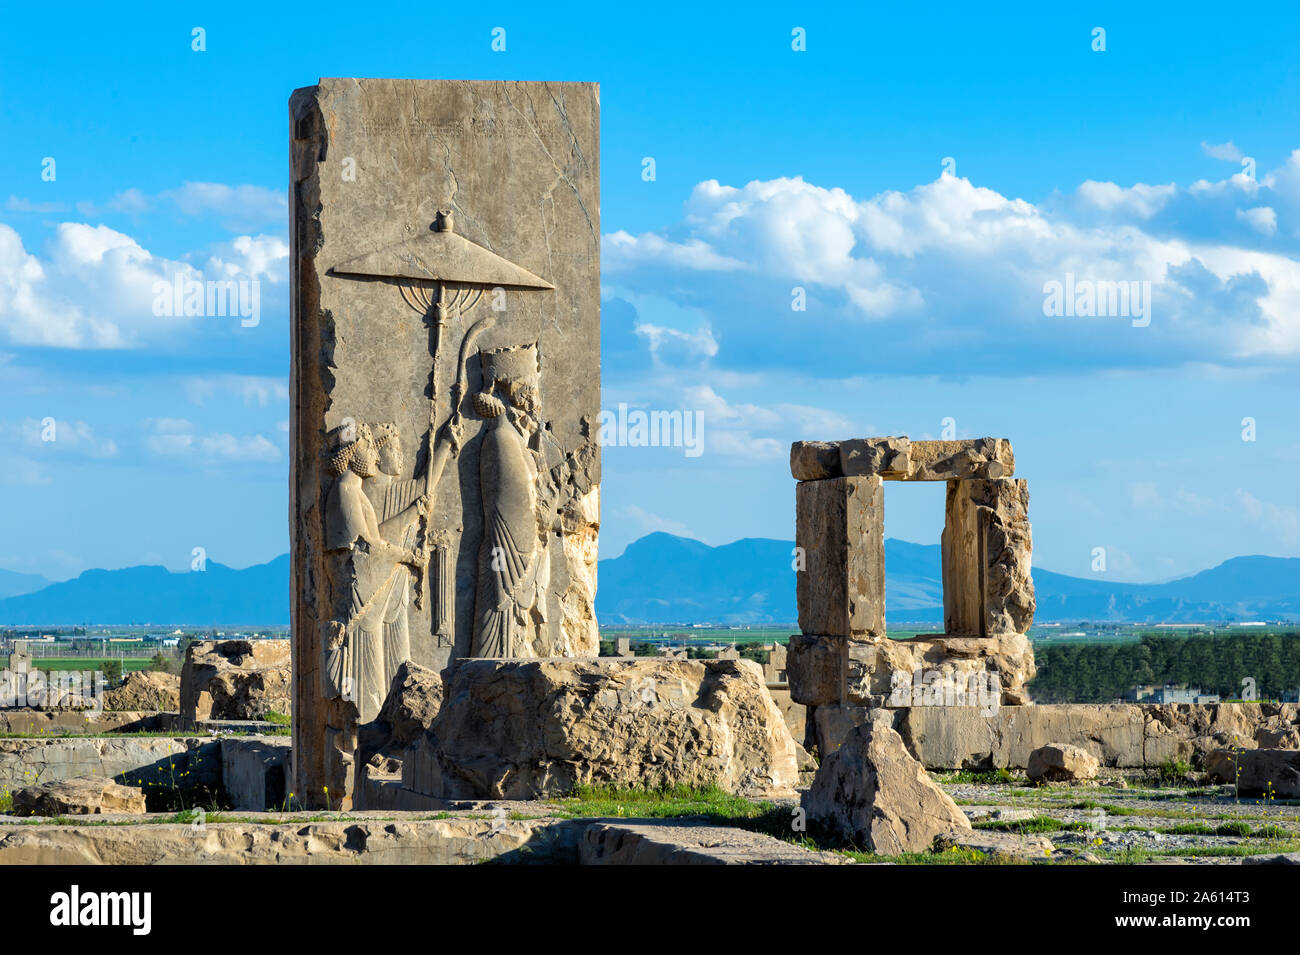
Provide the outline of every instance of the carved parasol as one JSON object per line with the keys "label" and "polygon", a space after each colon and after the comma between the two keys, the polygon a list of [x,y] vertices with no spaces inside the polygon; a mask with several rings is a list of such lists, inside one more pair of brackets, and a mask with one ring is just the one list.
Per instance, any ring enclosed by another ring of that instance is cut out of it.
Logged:
{"label": "carved parasol", "polygon": [[[453,212],[440,210],[430,230],[410,239],[352,258],[331,268],[331,273],[342,277],[377,278],[396,284],[405,303],[429,322],[431,355],[429,428],[427,438],[425,534],[422,547],[428,551],[432,529],[434,483],[433,464],[436,445],[439,386],[438,367],[445,327],[476,307],[485,290],[551,290],[555,286],[531,272],[455,232]],[[457,374],[448,421],[454,428],[461,416],[460,406],[464,398],[467,359],[474,338],[497,321],[491,312],[467,329],[459,353]]]}

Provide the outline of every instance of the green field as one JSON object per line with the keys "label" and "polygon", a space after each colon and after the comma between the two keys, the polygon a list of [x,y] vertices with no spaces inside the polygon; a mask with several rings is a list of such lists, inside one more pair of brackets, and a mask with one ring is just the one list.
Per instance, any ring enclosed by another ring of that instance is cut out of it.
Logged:
{"label": "green field", "polygon": [[[52,671],[88,671],[102,670],[104,664],[107,660],[118,661],[117,657],[106,658],[100,657],[33,657],[31,665],[33,669]],[[120,659],[123,673],[146,669],[152,662],[152,657],[146,658],[128,658]]]}
{"label": "green field", "polygon": [[[600,640],[610,641],[620,638],[628,638],[635,642],[645,642],[681,644],[768,644],[774,642],[787,643],[791,635],[800,632],[797,623],[784,626],[733,629],[725,627],[600,627]],[[891,627],[888,631],[889,637],[895,639],[907,639],[923,633],[934,633],[941,629],[941,623],[926,627]]]}

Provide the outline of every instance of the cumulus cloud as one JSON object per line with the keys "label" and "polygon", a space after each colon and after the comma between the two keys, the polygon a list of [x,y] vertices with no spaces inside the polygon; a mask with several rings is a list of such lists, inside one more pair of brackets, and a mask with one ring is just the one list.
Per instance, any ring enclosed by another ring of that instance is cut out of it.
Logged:
{"label": "cumulus cloud", "polygon": [[145,421],[146,431],[145,446],[156,455],[198,465],[211,466],[233,463],[266,462],[279,462],[283,454],[276,445],[261,434],[239,436],[221,432],[200,432],[193,423],[185,419],[163,418]]}
{"label": "cumulus cloud", "polygon": [[[679,357],[719,368],[792,369],[837,376],[876,372],[925,374],[956,369],[1016,374],[1097,368],[1151,368],[1198,363],[1225,366],[1293,364],[1300,356],[1300,155],[1298,150],[1279,168],[1256,179],[1244,171],[1217,182],[1124,185],[1088,180],[1073,193],[1032,204],[948,174],[909,189],[861,197],[793,177],[729,186],[710,179],[694,187],[679,221],[653,233],[605,236],[605,292],[621,324],[647,329],[645,345],[663,359],[665,341],[707,340],[711,346]],[[1080,289],[1120,283],[1148,293],[1149,324],[1124,311],[1052,314],[1044,301],[1053,283]],[[667,307],[688,307],[698,315],[697,325],[663,333],[654,311],[656,298]]]}
{"label": "cumulus cloud", "polygon": [[138,348],[174,336],[197,318],[158,308],[160,290],[174,287],[177,282],[255,281],[279,284],[287,273],[288,247],[281,239],[267,236],[242,236],[214,250],[203,267],[152,255],[131,237],[106,226],[69,222],[60,223],[41,257],[27,251],[17,231],[0,223],[0,337],[15,345],[86,349]]}
{"label": "cumulus cloud", "polygon": [[682,407],[698,412],[702,421],[704,454],[717,454],[763,461],[782,460],[789,455],[790,442],[808,434],[832,434],[848,435],[854,431],[852,423],[842,415],[815,407],[783,402],[764,404],[729,400],[708,384],[691,384],[681,389]]}

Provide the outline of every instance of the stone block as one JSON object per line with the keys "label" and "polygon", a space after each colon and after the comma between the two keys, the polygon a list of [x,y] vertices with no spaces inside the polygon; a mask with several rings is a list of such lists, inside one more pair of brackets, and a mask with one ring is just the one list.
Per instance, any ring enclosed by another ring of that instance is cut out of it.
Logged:
{"label": "stone block", "polygon": [[911,471],[910,440],[905,436],[845,440],[839,443],[840,459],[840,472],[845,476],[864,476],[877,475],[884,479],[895,480],[907,480]]}
{"label": "stone block", "polygon": [[1095,778],[1100,765],[1099,760],[1085,749],[1071,744],[1055,743],[1039,747],[1031,753],[1026,768],[1027,777],[1033,782],[1081,782]]}
{"label": "stone block", "polygon": [[1027,684],[1036,674],[1032,646],[1026,637],[1015,632],[985,638],[941,635],[925,635],[903,640],[847,641],[844,702],[857,705],[975,707],[991,710],[1003,705],[1017,705],[1028,702]]}
{"label": "stone block", "polygon": [[792,475],[797,481],[818,480],[843,476],[840,463],[840,453],[839,442],[804,441],[792,443],[790,461]]}
{"label": "stone block", "polygon": [[786,661],[786,672],[791,698],[796,702],[809,706],[818,706],[840,702],[844,677],[845,637],[798,634],[790,636]]}
{"label": "stone block", "polygon": [[945,633],[960,635],[986,636],[1027,632],[1033,621],[1035,598],[1032,576],[1032,536],[1027,514],[1029,496],[1024,479],[953,480],[948,483],[944,529],[941,540]]}
{"label": "stone block", "polygon": [[864,849],[885,855],[928,851],[938,836],[971,829],[970,821],[952,799],[927,774],[922,765],[908,753],[899,734],[891,726],[892,715],[887,710],[873,710],[859,727],[854,728],[833,752],[824,756],[813,783],[802,799],[809,821]]}
{"label": "stone block", "polygon": [[206,720],[260,720],[272,712],[288,715],[291,708],[292,666],[290,640],[232,640],[194,641],[187,648],[180,680],[180,711],[183,724],[188,728]]}
{"label": "stone block", "polygon": [[428,733],[402,756],[402,786],[443,799],[532,799],[562,795],[582,784],[648,787],[715,784],[732,793],[789,793],[798,780],[798,749],[753,660],[733,661],[596,658],[554,658],[542,660],[461,660],[449,679],[443,704]]}
{"label": "stone block", "polygon": [[912,442],[910,448],[910,464],[907,480],[922,481],[940,481],[1009,478],[1015,473],[1014,455],[1010,441],[1002,438],[985,437],[976,439],[925,441]]}
{"label": "stone block", "polygon": [[260,811],[286,808],[288,790],[286,786],[290,763],[290,741],[282,737],[226,737],[221,740],[222,784],[227,796],[235,810]]}
{"label": "stone block", "polygon": [[796,543],[803,562],[795,574],[800,630],[807,634],[864,637],[885,635],[885,583],[883,485],[879,475],[799,482],[796,493]]}
{"label": "stone block", "polygon": [[1300,751],[1285,749],[1252,749],[1248,750],[1215,750],[1205,757],[1205,770],[1214,781],[1231,784],[1243,795],[1267,798],[1293,799],[1300,798]]}
{"label": "stone block", "polygon": [[13,813],[18,816],[53,816],[103,814],[143,813],[146,809],[144,794],[139,787],[121,785],[108,779],[82,776],[51,781],[13,791]]}

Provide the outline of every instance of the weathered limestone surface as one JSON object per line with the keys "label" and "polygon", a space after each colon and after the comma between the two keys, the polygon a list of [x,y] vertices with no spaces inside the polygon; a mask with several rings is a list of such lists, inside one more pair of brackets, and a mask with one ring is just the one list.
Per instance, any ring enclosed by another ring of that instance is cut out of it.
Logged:
{"label": "weathered limestone surface", "polygon": [[821,441],[794,442],[791,451],[791,472],[797,481],[820,480],[849,476],[877,475],[887,480],[936,481],[1008,478],[1015,473],[1014,454],[1009,440],[989,437],[976,439],[911,441],[906,435],[829,442]]}
{"label": "weathered limestone surface", "polygon": [[846,638],[839,636],[822,636],[810,634],[795,634],[790,637],[786,662],[788,683],[792,699],[807,706],[814,706],[840,702],[843,689]]}
{"label": "weathered limestone surface", "polygon": [[231,737],[221,739],[222,787],[235,810],[262,811],[285,807],[287,803],[287,781],[290,762],[290,743],[286,737]]}
{"label": "weathered limestone surface", "polygon": [[379,716],[379,721],[387,730],[389,745],[398,748],[409,746],[431,727],[441,707],[443,699],[443,682],[438,672],[408,661],[399,668]]}
{"label": "weathered limestone surface", "polygon": [[941,834],[972,828],[966,816],[947,794],[929,778],[921,764],[908,753],[900,736],[893,728],[891,713],[878,709],[871,712],[861,726],[856,727],[834,752],[824,757],[811,788],[804,794],[802,802],[810,820],[861,846],[884,855],[927,851]]}
{"label": "weathered limestone surface", "polygon": [[121,785],[108,779],[82,776],[56,780],[18,789],[13,792],[13,813],[19,816],[52,816],[120,813],[140,813],[146,810],[144,792],[138,787]]}
{"label": "weathered limestone surface", "polygon": [[776,687],[769,684],[768,690],[782,716],[791,735],[795,740],[797,744],[804,739],[807,709],[805,705],[794,701],[788,688]]}
{"label": "weathered limestone surface", "polygon": [[740,794],[789,792],[797,781],[797,747],[766,687],[759,666],[748,660],[727,661],[589,658],[528,661],[464,660],[455,669],[447,685],[443,706],[424,738],[403,755],[402,784],[407,789],[445,799],[536,798],[565,794],[578,784],[607,784],[643,787],[713,784]]}
{"label": "weathered limestone surface", "polygon": [[791,449],[791,473],[797,481],[818,480],[843,476],[840,464],[839,442],[803,441],[793,443]]}
{"label": "weathered limestone surface", "polygon": [[945,527],[941,538],[945,633],[978,636],[1027,633],[1033,621],[1035,597],[1031,571],[1032,537],[1027,512],[1029,497],[1024,479],[952,480],[947,489]]}
{"label": "weathered limestone surface", "polygon": [[797,486],[796,542],[804,564],[796,570],[796,585],[800,630],[806,634],[869,637],[885,635],[885,596],[883,520],[883,485],[879,476],[801,482]]}
{"label": "weathered limestone surface", "polygon": [[270,813],[247,822],[209,822],[197,830],[190,824],[161,823],[147,817],[135,817],[129,825],[97,826],[0,824],[0,865],[66,864],[144,865],[155,864],[204,865],[470,865],[484,862],[575,865],[664,864],[845,864],[845,857],[810,851],[759,833],[695,824],[622,820],[537,818],[519,819],[478,809],[441,814],[433,820],[424,812],[394,816],[390,811],[375,819],[364,812],[325,821],[305,813]]}
{"label": "weathered limestone surface", "polygon": [[1056,743],[1036,748],[1030,755],[1026,768],[1027,777],[1034,782],[1077,782],[1095,778],[1100,765],[1099,760],[1086,750],[1070,744]]}
{"label": "weathered limestone surface", "polygon": [[911,468],[911,443],[907,436],[847,440],[839,443],[840,461],[840,472],[845,476],[866,476],[877,475],[883,478],[897,480],[908,479]]}
{"label": "weathered limestone surface", "polygon": [[586,865],[776,865],[845,864],[848,859],[828,852],[813,852],[765,834],[719,826],[699,824],[628,823],[600,821],[587,826],[580,843],[580,863]]}
{"label": "weathered limestone surface", "polygon": [[[1185,760],[1198,767],[1212,750],[1230,747],[1255,748],[1255,735],[1265,728],[1274,733],[1300,723],[1296,704],[1233,703],[1225,704],[1045,704],[1001,707],[990,717],[973,707],[915,706],[893,709],[894,724],[911,753],[931,770],[1011,768],[1025,769],[1034,750],[1057,742],[1086,750],[1104,766],[1123,768],[1157,767],[1171,760]],[[815,717],[819,749],[823,760],[870,711],[858,705],[817,706]]]}
{"label": "weathered limestone surface", "polygon": [[185,788],[220,785],[221,776],[220,742],[214,739],[142,737],[66,737],[39,739],[0,739],[0,788],[11,788],[79,776],[106,777],[129,785],[152,784]]}
{"label": "weathered limestone surface", "polygon": [[1231,784],[1235,781],[1238,789],[1244,795],[1291,799],[1300,798],[1300,751],[1292,749],[1245,749],[1241,750],[1216,750],[1206,755],[1204,767],[1213,780]]}
{"label": "weathered limestone surface", "polygon": [[847,645],[844,702],[851,704],[901,706],[911,705],[978,706],[1018,705],[1029,701],[1026,685],[1036,674],[1032,648],[1027,638],[1019,633],[1006,633],[986,638],[958,636],[920,636],[904,640],[849,641]]}
{"label": "weathered limestone surface", "polygon": [[235,640],[197,641],[188,645],[180,679],[180,711],[183,724],[188,728],[203,720],[261,720],[270,712],[287,714],[292,707],[291,696],[292,676],[290,642],[286,640]]}
{"label": "weathered limestone surface", "polygon": [[73,734],[91,734],[122,731],[154,731],[162,729],[160,715],[152,712],[122,711],[84,711],[23,709],[0,709],[0,733],[31,736]]}
{"label": "weathered limestone surface", "polygon": [[580,829],[546,820],[536,821],[497,820],[479,817],[410,821],[368,820],[364,817],[326,821],[305,820],[275,825],[275,813],[264,822],[208,823],[196,831],[190,824],[151,824],[73,827],[48,825],[0,826],[0,864],[217,865],[337,865],[342,864],[425,865],[478,864],[489,860],[576,863]]}
{"label": "weathered limestone surface", "polygon": [[292,163],[292,479],[295,772],[299,792],[338,792],[346,805],[354,783],[358,727],[375,719],[397,667],[406,659],[439,671],[457,657],[534,657],[595,655],[599,649],[594,607],[599,512],[599,98],[595,84],[325,79],[291,97]]}
{"label": "weathered limestone surface", "polygon": [[180,676],[158,671],[141,670],[128,673],[121,685],[105,692],[104,709],[111,711],[177,711],[180,706]]}
{"label": "weathered limestone surface", "polygon": [[1142,707],[1147,715],[1146,738],[1146,757],[1153,765],[1172,760],[1181,760],[1199,764],[1214,749],[1238,747],[1249,749],[1265,747],[1275,739],[1287,740],[1300,728],[1300,707],[1296,704],[1252,703],[1191,704],[1167,704]]}
{"label": "weathered limestone surface", "polygon": [[908,480],[936,481],[993,479],[1006,478],[1014,474],[1015,464],[1011,443],[1007,439],[986,437],[977,439],[925,441],[911,442]]}

